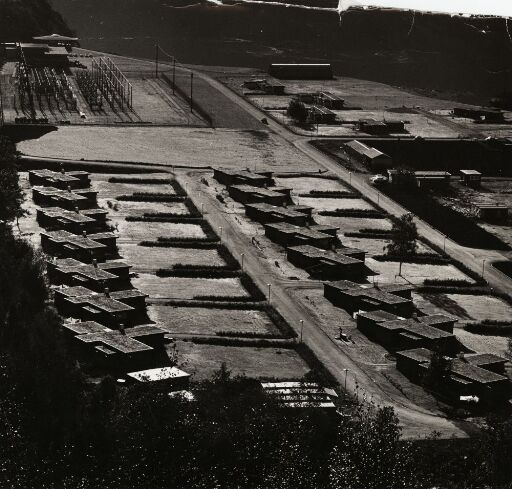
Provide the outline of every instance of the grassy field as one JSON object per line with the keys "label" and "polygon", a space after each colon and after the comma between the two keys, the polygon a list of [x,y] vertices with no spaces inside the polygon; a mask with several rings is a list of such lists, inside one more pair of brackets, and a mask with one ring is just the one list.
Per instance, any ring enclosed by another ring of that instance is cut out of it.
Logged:
{"label": "grassy field", "polygon": [[143,247],[130,243],[121,243],[120,248],[120,254],[128,261],[134,265],[134,269],[149,269],[156,270],[160,268],[170,268],[174,265],[178,264],[211,267],[223,266],[226,263],[215,249],[200,249],[161,247]]}
{"label": "grassy field", "polygon": [[193,375],[193,380],[198,381],[210,378],[218,370],[224,361],[233,375],[243,375],[249,378],[266,379],[299,380],[311,370],[306,363],[295,350],[270,347],[263,348],[257,347],[224,346],[203,344],[196,344],[191,342],[177,341],[178,365],[185,370]]}
{"label": "grassy field", "polygon": [[255,334],[278,334],[279,331],[265,312],[257,310],[244,310],[196,307],[181,307],[153,304],[148,309],[149,317],[161,327],[171,334],[210,335],[214,335],[220,332],[239,332]]}
{"label": "grassy field", "polygon": [[25,154],[37,156],[76,159],[157,163],[165,166],[182,165],[188,167],[220,167],[243,168],[249,166],[253,169],[280,171],[311,171],[311,162],[292,146],[281,143],[278,137],[267,131],[195,128],[163,127],[72,127],[62,127],[37,139],[24,141],[19,144],[18,149]]}
{"label": "grassy field", "polygon": [[133,285],[137,288],[148,294],[153,298],[163,298],[192,299],[196,296],[205,295],[222,296],[245,297],[250,296],[238,278],[205,279],[201,278],[161,277],[145,273],[140,273],[137,277],[132,280]]}

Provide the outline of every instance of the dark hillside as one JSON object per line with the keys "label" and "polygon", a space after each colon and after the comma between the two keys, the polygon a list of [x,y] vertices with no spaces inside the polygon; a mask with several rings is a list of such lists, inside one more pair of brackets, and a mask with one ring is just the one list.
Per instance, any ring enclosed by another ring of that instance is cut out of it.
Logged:
{"label": "dark hillside", "polygon": [[71,35],[72,33],[61,16],[52,8],[47,0],[0,0],[0,42],[13,41],[19,40],[28,41],[34,36],[50,34],[55,32],[65,35]]}

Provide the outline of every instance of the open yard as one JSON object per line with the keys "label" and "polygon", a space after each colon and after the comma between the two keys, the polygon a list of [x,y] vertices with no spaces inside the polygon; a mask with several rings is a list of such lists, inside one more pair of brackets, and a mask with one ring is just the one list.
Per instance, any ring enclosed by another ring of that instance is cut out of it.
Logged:
{"label": "open yard", "polygon": [[185,370],[193,375],[193,380],[198,381],[211,378],[224,361],[233,375],[243,375],[250,378],[261,379],[300,380],[311,370],[307,364],[295,350],[286,348],[238,346],[225,346],[202,344],[184,341],[177,341],[178,365]]}
{"label": "open yard", "polygon": [[238,332],[256,334],[278,334],[279,331],[272,321],[264,311],[195,307],[184,307],[153,304],[148,309],[148,316],[161,327],[171,334],[214,335],[220,332],[229,332],[234,333]]}
{"label": "open yard", "polygon": [[120,241],[132,241],[155,240],[159,237],[172,238],[191,238],[202,239],[207,236],[199,224],[158,222],[129,222],[122,219],[116,221],[118,227],[117,231],[120,235]]}
{"label": "open yard", "polygon": [[156,270],[160,268],[170,268],[175,264],[211,267],[222,266],[226,263],[221,257],[216,249],[201,249],[169,247],[144,247],[129,243],[120,243],[120,253],[127,262],[133,265],[134,269],[149,270]]}
{"label": "open yard", "polygon": [[358,217],[348,217],[326,216],[316,215],[315,219],[319,224],[326,225],[332,225],[340,227],[340,233],[357,232],[362,229],[368,229],[389,230],[393,227],[391,221],[387,219],[382,219]]}
{"label": "open yard", "polygon": [[197,296],[233,296],[233,300],[240,297],[249,297],[248,293],[241,283],[239,278],[224,278],[216,279],[194,278],[172,277],[158,277],[154,275],[145,273],[140,273],[137,277],[133,278],[132,282],[135,287],[148,294],[153,298],[184,299],[192,299]]}
{"label": "open yard", "polygon": [[243,130],[167,127],[107,127],[61,126],[56,130],[36,139],[21,142],[17,147],[21,152],[28,155],[59,158],[110,161],[125,161],[146,163],[155,163],[169,167],[181,165],[188,167],[219,167],[246,168],[249,164],[252,169],[282,171],[311,171],[311,161],[305,157],[294,146],[282,144],[278,136],[264,130]]}
{"label": "open yard", "polygon": [[323,197],[319,198],[299,197],[295,199],[295,203],[302,205],[313,207],[316,212],[327,210],[332,211],[338,209],[356,209],[360,210],[367,209],[373,209],[373,206],[365,200],[357,198],[333,198]]}
{"label": "open yard", "polygon": [[366,261],[367,266],[379,274],[379,276],[374,278],[380,283],[408,282],[417,285],[421,285],[425,279],[435,278],[442,280],[452,279],[474,281],[451,264],[445,265],[416,264],[410,263],[403,263],[402,268],[402,277],[398,277],[399,266],[399,262],[388,262],[378,261],[368,257]]}
{"label": "open yard", "polygon": [[305,177],[275,177],[274,179],[277,185],[290,188],[294,194],[307,193],[311,192],[312,190],[319,191],[345,191],[349,188],[339,181],[340,180],[335,179],[310,176]]}

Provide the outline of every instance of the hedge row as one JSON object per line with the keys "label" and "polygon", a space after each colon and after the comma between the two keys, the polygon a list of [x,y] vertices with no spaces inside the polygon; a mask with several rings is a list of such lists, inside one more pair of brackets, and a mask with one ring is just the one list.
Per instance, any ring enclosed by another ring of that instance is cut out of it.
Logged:
{"label": "hedge row", "polygon": [[443,285],[437,286],[433,285],[421,286],[417,287],[418,292],[433,294],[450,294],[473,295],[477,296],[482,295],[493,295],[498,296],[497,294],[493,294],[491,290],[488,287],[475,284],[471,286],[441,286]]}
{"label": "hedge row", "polygon": [[226,302],[215,300],[206,300],[184,299],[177,299],[175,300],[171,300],[159,302],[160,305],[179,307],[195,307],[239,310],[264,310],[265,304],[261,302],[241,301]]}
{"label": "hedge row", "polygon": [[158,215],[158,214],[150,216],[145,215],[141,216],[127,216],[126,219],[127,222],[154,222],[177,223],[196,223],[202,220],[202,216],[196,216],[182,215],[176,214],[173,216],[168,215],[168,213],[163,213],[162,215]]}
{"label": "hedge row", "polygon": [[108,183],[132,184],[158,185],[165,184],[172,184],[173,180],[169,179],[157,179],[129,177],[112,177],[108,179]]}
{"label": "hedge row", "polygon": [[220,278],[230,278],[241,277],[241,272],[232,270],[212,267],[189,267],[182,265],[181,266],[169,269],[159,269],[154,273],[159,277],[171,277],[204,278],[209,278],[213,279]]}
{"label": "hedge row", "polygon": [[300,197],[319,198],[325,197],[330,198],[337,199],[337,198],[341,199],[352,198],[360,198],[361,194],[356,192],[348,191],[326,190],[327,191],[317,190],[312,190],[308,193],[303,193],[299,194]]}
{"label": "hedge row", "polygon": [[215,249],[217,246],[217,240],[193,239],[186,238],[179,241],[153,241],[145,240],[138,243],[138,246],[149,247],[176,248],[201,249]]}
{"label": "hedge row", "polygon": [[282,339],[281,335],[273,333],[263,333],[243,331],[219,331],[215,333],[218,336],[224,337],[245,338],[250,338],[271,339]]}
{"label": "hedge row", "polygon": [[317,213],[322,216],[343,217],[356,217],[385,218],[388,216],[382,212],[374,209],[362,209],[352,208],[350,209],[344,209],[328,210],[324,210]]}
{"label": "hedge row", "polygon": [[391,235],[387,233],[369,232],[363,232],[357,231],[355,232],[348,232],[344,233],[345,238],[346,237],[361,238],[374,239],[390,239]]}
{"label": "hedge row", "polygon": [[397,262],[401,261],[404,263],[420,264],[441,265],[450,264],[451,262],[450,258],[433,253],[417,253],[417,254],[409,256],[390,255],[386,254],[372,256],[372,258],[378,261],[387,262]]}
{"label": "hedge row", "polygon": [[116,200],[121,201],[146,202],[183,202],[186,198],[183,196],[161,193],[148,193],[138,192],[131,195],[121,195],[116,198]]}
{"label": "hedge row", "polygon": [[464,326],[464,329],[472,333],[480,334],[485,335],[508,336],[512,334],[512,321],[506,321],[484,320],[484,321],[468,323]]}
{"label": "hedge row", "polygon": [[455,287],[471,287],[475,284],[467,280],[463,279],[425,279],[423,283],[426,286],[434,286]]}
{"label": "hedge row", "polygon": [[247,338],[240,338],[219,336],[217,337],[206,337],[194,336],[186,339],[197,344],[207,344],[223,346],[271,347],[275,347],[285,349],[295,349],[296,347],[295,341],[283,339],[273,339],[257,338],[253,339]]}

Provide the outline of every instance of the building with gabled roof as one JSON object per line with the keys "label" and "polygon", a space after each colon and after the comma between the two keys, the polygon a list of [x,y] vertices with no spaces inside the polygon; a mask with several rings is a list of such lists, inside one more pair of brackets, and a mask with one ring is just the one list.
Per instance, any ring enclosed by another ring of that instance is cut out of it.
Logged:
{"label": "building with gabled roof", "polygon": [[270,205],[283,206],[287,204],[290,200],[288,188],[287,192],[279,191],[279,188],[274,188],[272,189],[256,187],[248,185],[233,185],[227,187],[228,193],[232,199],[243,204],[266,203]]}
{"label": "building with gabled roof", "polygon": [[154,325],[143,325],[121,330],[112,329],[93,321],[84,322],[68,322],[63,324],[63,328],[68,337],[71,347],[75,349],[80,359],[91,363],[95,366],[103,367],[116,372],[129,371],[135,368],[150,368],[159,365],[167,365],[169,361],[164,349],[166,332]]}
{"label": "building with gabled roof", "polygon": [[55,284],[73,286],[81,285],[96,292],[102,292],[107,288],[110,290],[120,290],[128,288],[130,284],[129,277],[129,273],[131,266],[119,261],[109,261],[102,263],[98,263],[94,260],[92,264],[87,264],[71,258],[55,260],[47,260],[47,271],[50,281]]}
{"label": "building with gabled roof", "polygon": [[83,171],[58,172],[46,169],[42,169],[40,170],[33,170],[29,171],[29,181],[32,186],[45,186],[52,187],[63,190],[72,189],[84,189],[90,187],[90,173]]}
{"label": "building with gabled roof", "polygon": [[39,225],[45,228],[51,228],[59,230],[65,230],[77,234],[82,234],[84,230],[88,233],[104,229],[106,225],[106,217],[109,213],[105,210],[100,208],[94,209],[85,209],[81,211],[78,208],[73,211],[64,209],[60,207],[47,207],[37,209],[36,218]]}
{"label": "building with gabled roof", "polygon": [[383,171],[393,168],[393,163],[392,158],[384,153],[357,140],[353,140],[343,145],[345,152],[351,157],[352,157],[369,168],[373,171]]}
{"label": "building with gabled roof", "polygon": [[117,248],[116,243],[117,239],[117,235],[110,232],[96,233],[88,235],[85,231],[82,235],[76,235],[67,231],[61,230],[55,231],[41,231],[41,245],[44,252],[54,256],[58,256],[64,258],[73,258],[86,263],[91,263],[95,259],[99,262],[105,261],[107,256],[117,256]]}
{"label": "building with gabled roof", "polygon": [[334,282],[328,282],[324,283],[324,296],[335,305],[346,310],[351,313],[362,311],[375,311],[380,310],[403,317],[410,317],[414,311],[414,305],[411,299],[411,293],[414,288],[413,286],[402,284],[390,284],[377,286],[366,284],[363,285],[345,280]]}
{"label": "building with gabled roof", "polygon": [[358,249],[348,248],[340,248],[333,251],[319,248],[309,245],[301,245],[287,248],[287,258],[289,262],[298,267],[304,269],[313,276],[324,278],[344,279],[366,277],[366,269],[364,261],[366,252]]}
{"label": "building with gabled roof", "polygon": [[285,222],[264,224],[265,231],[265,235],[272,241],[285,247],[304,245],[310,245],[325,249],[330,249],[336,246],[338,240],[336,235],[329,234],[322,228],[315,225],[307,227],[296,226]]}
{"label": "building with gabled roof", "polygon": [[41,206],[50,206],[59,207],[73,211],[77,209],[82,210],[97,207],[97,192],[90,189],[74,189],[63,190],[53,187],[33,187],[32,194],[34,203]]}
{"label": "building with gabled roof", "polygon": [[236,185],[249,185],[255,187],[263,187],[272,186],[274,182],[272,176],[272,172],[253,172],[246,170],[216,168],[214,172],[213,178],[222,184],[227,186]]}
{"label": "building with gabled roof", "polygon": [[264,203],[258,203],[254,204],[245,204],[245,212],[248,217],[262,224],[283,222],[299,226],[306,226],[309,221],[309,216],[304,213],[296,211],[289,207],[275,206]]}
{"label": "building with gabled roof", "polygon": [[[511,384],[508,378],[492,371],[470,363],[464,358],[447,358],[449,367],[449,374],[439,385],[434,387],[435,391],[451,401],[457,403],[461,402],[463,397],[471,397],[485,404],[493,404],[507,400],[511,394]],[[425,382],[429,370],[433,352],[423,348],[401,351],[396,353],[397,367],[401,372],[412,380],[421,384]]]}
{"label": "building with gabled roof", "polygon": [[145,316],[146,307],[145,300],[148,295],[136,289],[130,289],[110,292],[107,288],[104,293],[96,292],[81,286],[68,287],[56,289],[54,294],[56,307],[61,314],[68,317],[75,317],[84,321],[94,321],[112,328],[117,329],[120,325],[133,326],[139,320]]}

